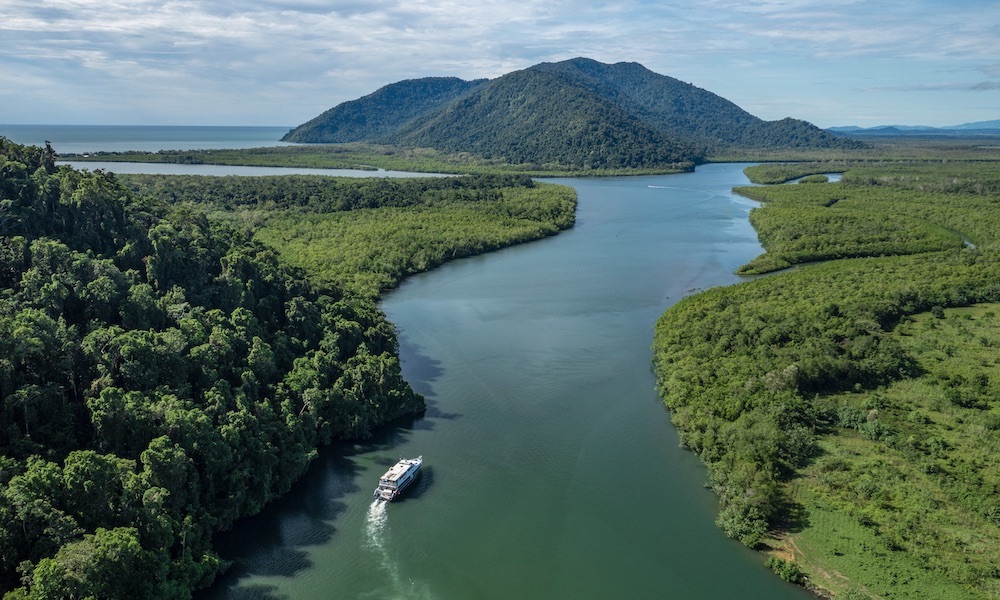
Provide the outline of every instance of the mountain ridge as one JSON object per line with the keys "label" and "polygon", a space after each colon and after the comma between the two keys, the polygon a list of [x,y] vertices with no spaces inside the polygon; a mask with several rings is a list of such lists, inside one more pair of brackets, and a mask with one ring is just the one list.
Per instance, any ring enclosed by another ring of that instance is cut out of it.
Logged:
{"label": "mountain ridge", "polygon": [[650,70],[635,61],[606,64],[584,57],[559,62],[542,63],[492,79],[467,82],[456,78],[431,78],[397,82],[359,99],[340,104],[289,132],[282,140],[307,143],[367,142],[410,147],[426,147],[449,152],[465,152],[513,164],[556,165],[578,168],[675,168],[702,163],[713,153],[743,149],[760,150],[778,148],[850,148],[864,145],[797,119],[763,121],[728,100],[693,85]]}
{"label": "mountain ridge", "polygon": [[855,136],[872,136],[876,135],[891,136],[948,135],[952,136],[973,135],[1000,135],[1000,119],[994,120],[973,122],[956,125],[938,127],[919,125],[880,125],[868,127],[855,126],[855,125],[830,127],[826,130],[842,135]]}

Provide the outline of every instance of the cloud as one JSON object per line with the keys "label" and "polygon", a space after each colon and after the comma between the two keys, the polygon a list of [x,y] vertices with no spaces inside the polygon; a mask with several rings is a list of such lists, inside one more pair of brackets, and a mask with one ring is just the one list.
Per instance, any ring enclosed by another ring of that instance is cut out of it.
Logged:
{"label": "cloud", "polygon": [[[996,63],[1000,5],[982,0],[896,2],[889,0],[705,0],[695,4],[672,1],[628,0],[584,2],[565,0],[336,0],[45,0],[3,0],[0,4],[0,70],[17,69],[31,85],[0,91],[0,102],[9,118],[27,119],[40,94],[62,89],[67,112],[75,110],[73,98],[103,98],[109,115],[78,116],[120,122],[140,105],[169,119],[191,118],[193,101],[200,101],[200,120],[212,122],[270,121],[301,122],[338,102],[364,95],[383,85],[406,78],[448,74],[465,78],[493,77],[540,62],[587,56],[606,62],[634,61],[716,91],[716,85],[765,95],[778,91],[760,87],[761,77],[788,88],[808,84],[802,75],[834,67],[916,89],[921,81],[883,78],[872,70],[891,61],[908,61],[913,69],[950,68],[1000,71]],[[764,95],[751,102],[766,105]]]}
{"label": "cloud", "polygon": [[939,91],[972,91],[976,92],[997,90],[1000,89],[1000,81],[983,81],[975,83],[931,83],[910,85],[869,87],[864,91],[877,92],[916,92]]}

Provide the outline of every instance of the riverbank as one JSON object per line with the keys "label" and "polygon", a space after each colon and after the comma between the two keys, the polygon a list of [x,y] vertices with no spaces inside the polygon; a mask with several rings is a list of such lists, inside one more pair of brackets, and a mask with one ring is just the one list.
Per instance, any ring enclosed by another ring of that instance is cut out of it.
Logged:
{"label": "riverbank", "polygon": [[[985,199],[997,196],[996,165],[979,163],[896,165],[889,168],[848,169],[842,183],[752,188],[766,202],[751,218],[760,228],[765,248],[781,252],[794,230],[796,242],[818,248],[834,240],[841,247],[880,238],[885,214],[905,215],[920,225],[901,247],[895,234],[867,258],[837,259],[688,298],[666,312],[658,323],[654,352],[660,388],[685,443],[708,463],[713,487],[723,502],[718,524],[748,545],[763,544],[787,559],[787,546],[806,549],[793,557],[810,582],[847,598],[877,596],[961,598],[995,597],[998,582],[989,564],[1000,540],[1000,529],[989,519],[997,500],[996,422],[1000,422],[1000,402],[980,385],[994,376],[990,334],[966,331],[977,343],[979,363],[971,365],[940,339],[913,347],[902,325],[910,317],[941,327],[927,312],[949,319],[946,307],[996,301],[1000,261],[993,250],[999,215]],[[954,249],[923,248],[920,238],[943,230],[954,238]],[[961,238],[976,240],[975,249],[964,245]],[[802,227],[804,213],[814,226]]]}

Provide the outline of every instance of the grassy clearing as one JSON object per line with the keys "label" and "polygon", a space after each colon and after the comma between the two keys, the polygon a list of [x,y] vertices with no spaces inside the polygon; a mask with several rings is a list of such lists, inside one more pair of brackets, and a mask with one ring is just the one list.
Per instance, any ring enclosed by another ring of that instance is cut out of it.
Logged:
{"label": "grassy clearing", "polygon": [[858,523],[856,519],[835,508],[820,494],[811,489],[812,480],[807,477],[790,485],[790,497],[808,512],[808,517],[801,529],[769,542],[770,553],[788,560],[793,560],[808,577],[808,586],[822,594],[833,593],[839,598],[910,598],[963,599],[979,597],[966,588],[923,568],[908,556],[892,549],[875,531]]}
{"label": "grassy clearing", "polygon": [[837,412],[840,427],[819,441],[820,455],[788,485],[789,496],[802,520],[771,546],[775,554],[794,559],[812,583],[841,595],[847,592],[885,598],[1000,598],[1000,497],[1000,396],[989,383],[1000,379],[1000,304],[986,304],[924,313],[905,319],[892,334],[918,362],[921,375],[872,392],[836,394],[822,399]]}

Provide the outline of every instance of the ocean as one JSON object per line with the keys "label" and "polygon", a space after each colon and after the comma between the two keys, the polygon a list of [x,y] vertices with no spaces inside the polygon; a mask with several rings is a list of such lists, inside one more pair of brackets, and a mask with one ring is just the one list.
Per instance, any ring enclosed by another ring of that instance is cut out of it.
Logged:
{"label": "ocean", "polygon": [[177,150],[243,148],[294,145],[279,140],[291,127],[284,126],[120,126],[98,125],[42,125],[0,124],[0,135],[16,143],[41,146],[48,140],[58,154],[79,154],[103,151],[107,152]]}

